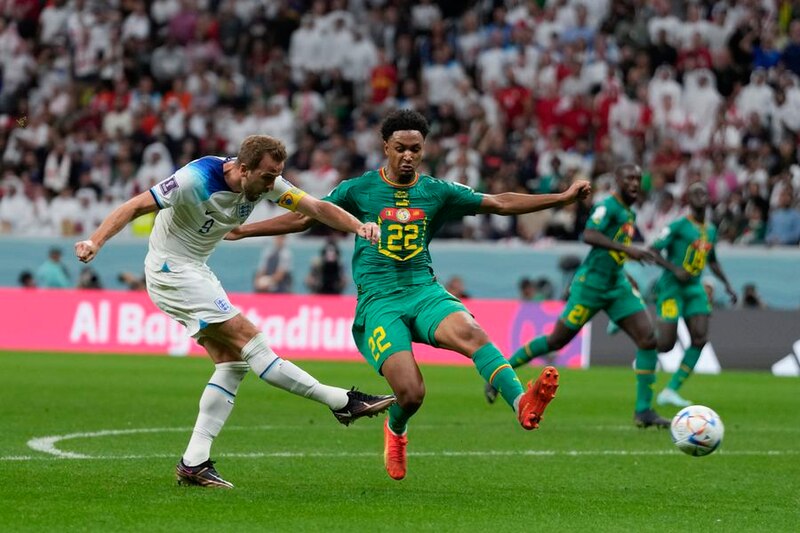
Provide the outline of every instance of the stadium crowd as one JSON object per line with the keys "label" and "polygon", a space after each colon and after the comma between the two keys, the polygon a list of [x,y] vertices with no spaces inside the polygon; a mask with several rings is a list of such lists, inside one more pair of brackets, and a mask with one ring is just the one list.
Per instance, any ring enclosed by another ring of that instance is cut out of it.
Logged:
{"label": "stadium crowd", "polygon": [[[492,193],[507,191],[549,192],[564,189],[576,176],[593,179],[596,201],[611,189],[610,171],[617,162],[635,161],[645,170],[644,194],[637,208],[641,237],[648,242],[683,209],[688,184],[707,181],[722,242],[797,245],[800,241],[800,160],[800,0],[671,1],[667,0],[513,0],[470,3],[391,0],[108,0],[0,0],[0,232],[14,235],[87,236],[116,205],[170,175],[178,167],[204,154],[233,154],[243,138],[252,133],[273,134],[286,142],[291,156],[284,176],[316,196],[324,196],[337,182],[383,164],[384,156],[376,125],[387,111],[401,106],[423,111],[432,123],[424,171]],[[591,206],[579,205],[518,217],[480,216],[444,230],[449,236],[477,239],[577,239]],[[274,207],[266,205],[254,217],[272,216]]]}

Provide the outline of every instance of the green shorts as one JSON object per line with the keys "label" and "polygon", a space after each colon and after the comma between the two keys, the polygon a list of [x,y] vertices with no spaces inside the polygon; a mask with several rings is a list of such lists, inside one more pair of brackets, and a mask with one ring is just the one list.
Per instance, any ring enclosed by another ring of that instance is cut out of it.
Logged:
{"label": "green shorts", "polygon": [[656,284],[657,300],[657,313],[659,321],[670,322],[677,322],[680,317],[688,317],[703,314],[707,315],[711,314],[711,306],[705,289],[700,282],[691,282],[682,284],[676,280],[660,278]]}
{"label": "green shorts", "polygon": [[410,351],[412,341],[437,346],[434,334],[441,321],[450,314],[461,311],[468,312],[460,300],[449,293],[438,283],[434,282],[426,285],[418,285],[392,291],[386,293],[374,290],[369,290],[359,294],[352,331],[355,342],[361,354],[380,375],[383,363],[389,356],[400,351]]}
{"label": "green shorts", "polygon": [[633,288],[628,280],[624,275],[620,275],[617,282],[611,288],[600,288],[585,284],[585,276],[577,277],[570,286],[570,294],[560,318],[571,329],[579,329],[600,310],[604,310],[612,321],[617,323],[626,317],[645,310],[646,306],[638,292]]}

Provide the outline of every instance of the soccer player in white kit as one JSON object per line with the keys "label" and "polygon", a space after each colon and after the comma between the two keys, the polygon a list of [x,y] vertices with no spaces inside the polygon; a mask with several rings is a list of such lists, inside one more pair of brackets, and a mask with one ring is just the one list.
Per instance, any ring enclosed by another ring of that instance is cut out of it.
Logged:
{"label": "soccer player in white kit", "polygon": [[273,136],[253,135],[243,140],[237,158],[207,156],[193,161],[147,191],[134,197],[113,211],[88,239],[75,244],[76,257],[84,263],[91,261],[105,243],[136,217],[158,210],[145,259],[145,276],[149,296],[160,309],[187,327],[188,332],[203,346],[215,364],[215,370],[200,399],[198,417],[187,448],[176,468],[178,483],[210,487],[233,488],[232,484],[221,477],[210,459],[211,446],[232,410],[239,384],[250,369],[269,384],[327,405],[339,422],[346,425],[363,416],[373,416],[386,410],[395,400],[393,395],[368,395],[354,389],[348,390],[323,384],[294,364],[279,357],[267,344],[265,335],[232,305],[219,281],[205,262],[218,243],[231,230],[244,223],[257,201],[266,198],[291,211],[299,212],[340,230],[354,233],[374,243],[380,239],[380,229],[373,223],[363,223],[334,204],[318,200],[295,187],[281,176],[287,156],[285,145]]}

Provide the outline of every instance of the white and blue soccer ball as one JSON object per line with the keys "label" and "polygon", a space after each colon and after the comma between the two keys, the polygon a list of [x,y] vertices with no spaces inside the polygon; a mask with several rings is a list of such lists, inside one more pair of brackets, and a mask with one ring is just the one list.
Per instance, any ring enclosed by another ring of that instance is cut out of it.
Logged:
{"label": "white and blue soccer ball", "polygon": [[693,405],[681,409],[672,420],[670,430],[673,441],[682,452],[694,456],[704,456],[712,453],[721,445],[724,435],[724,426],[718,414],[710,408],[700,405]]}

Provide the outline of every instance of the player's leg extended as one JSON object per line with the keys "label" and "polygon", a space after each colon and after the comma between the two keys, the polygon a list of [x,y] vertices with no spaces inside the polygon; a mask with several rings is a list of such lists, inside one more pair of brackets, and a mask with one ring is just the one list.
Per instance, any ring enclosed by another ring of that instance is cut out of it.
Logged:
{"label": "player's leg extended", "polygon": [[373,416],[386,410],[394,401],[394,397],[390,395],[377,396],[367,395],[358,391],[325,385],[291,362],[281,358],[267,345],[266,338],[249,320],[240,314],[235,317],[222,323],[209,325],[203,332],[237,349],[241,357],[262,380],[272,385],[292,393],[327,405],[339,421],[347,425],[354,420],[363,416]]}
{"label": "player's leg extended", "polygon": [[558,371],[552,367],[546,367],[537,381],[524,390],[516,374],[497,347],[491,342],[485,332],[467,311],[457,311],[446,316],[435,329],[434,338],[437,345],[457,352],[471,358],[479,373],[489,385],[495,388],[516,413],[519,421],[525,429],[537,429],[545,409],[554,396],[558,385]]}
{"label": "player's leg extended", "polygon": [[410,350],[404,350],[392,354],[385,359],[380,369],[396,396],[397,400],[389,409],[389,416],[386,421],[384,431],[384,459],[387,472],[393,479],[399,480],[405,477],[407,470],[407,460],[406,449],[408,441],[407,432],[407,425],[409,420],[419,409],[424,401],[425,389],[423,378],[418,366]]}
{"label": "player's leg extended", "polygon": [[533,359],[561,349],[572,339],[583,326],[596,312],[600,305],[596,300],[593,290],[573,283],[570,288],[570,294],[555,330],[548,336],[542,334],[520,348],[509,358],[509,363],[514,368],[518,368]]}

